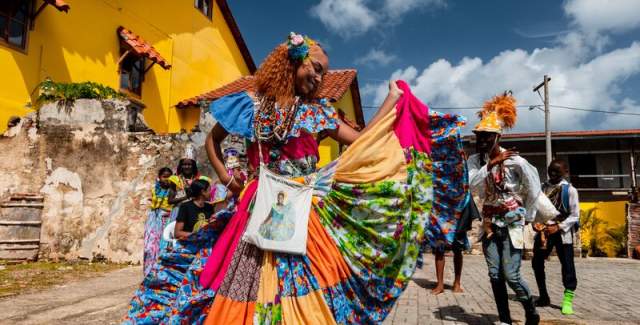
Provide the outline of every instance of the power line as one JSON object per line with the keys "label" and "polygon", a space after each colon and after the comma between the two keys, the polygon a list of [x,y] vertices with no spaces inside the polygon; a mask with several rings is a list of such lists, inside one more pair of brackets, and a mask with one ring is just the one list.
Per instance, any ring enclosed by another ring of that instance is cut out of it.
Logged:
{"label": "power line", "polygon": [[[482,107],[435,107],[429,106],[430,109],[439,110],[475,110],[482,109]],[[380,106],[364,105],[363,104],[362,108],[372,109],[376,109]],[[539,106],[537,105],[518,105],[517,108],[529,108],[533,106]]]}
{"label": "power line", "polygon": [[640,116],[640,113],[624,112],[611,111],[594,109],[589,109],[572,107],[556,105],[549,105],[552,107],[560,108],[564,109],[581,111],[592,112],[621,115],[636,116]]}
{"label": "power line", "polygon": [[[619,115],[636,116],[640,116],[640,113],[626,112],[621,112],[606,110],[592,109],[572,107],[559,105],[548,105],[551,107],[572,110],[588,112],[597,113],[612,114]],[[428,106],[434,110],[478,110],[483,108],[481,107],[434,107]],[[520,109],[525,108],[529,109],[533,107],[538,107],[542,105],[519,105],[516,107]],[[365,109],[376,109],[380,106],[363,105],[362,108]]]}

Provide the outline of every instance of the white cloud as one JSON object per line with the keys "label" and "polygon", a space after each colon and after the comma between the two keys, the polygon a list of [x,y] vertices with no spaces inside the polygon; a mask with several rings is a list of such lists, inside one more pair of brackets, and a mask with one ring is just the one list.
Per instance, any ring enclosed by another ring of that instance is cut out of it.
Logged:
{"label": "white cloud", "polygon": [[[477,107],[482,105],[483,101],[507,89],[512,90],[520,105],[539,105],[543,102],[536,93],[532,92],[533,87],[542,81],[543,75],[548,74],[552,79],[550,85],[550,103],[555,105],[620,112],[640,112],[640,103],[621,94],[621,87],[628,78],[640,75],[640,39],[622,48],[603,50],[610,40],[608,33],[614,31],[631,30],[640,26],[640,0],[607,1],[603,0],[569,0],[565,5],[565,14],[571,17],[573,28],[565,34],[559,36],[555,45],[530,51],[516,49],[504,51],[485,62],[479,58],[466,57],[456,64],[442,58],[430,64],[421,71],[413,65],[396,71],[390,77],[408,81],[416,95],[433,107]],[[632,116],[586,112],[552,107],[552,130],[559,130],[638,128],[640,116]],[[538,110],[529,110],[525,107],[519,110],[519,120],[514,131],[525,132],[542,131],[544,127],[544,114]],[[387,91],[387,84],[366,84],[363,93],[366,103],[381,103]],[[456,112],[469,118],[466,133],[476,124],[475,110],[461,110]]]}
{"label": "white cloud", "polygon": [[[640,74],[640,42],[635,42],[628,46],[585,59],[585,52],[590,50],[585,44],[580,48],[573,47],[573,43],[569,42],[550,48],[542,48],[529,52],[519,49],[504,51],[487,62],[483,62],[480,58],[465,58],[455,64],[441,58],[421,71],[413,66],[398,70],[392,74],[392,79],[403,79],[410,83],[413,91],[417,96],[434,107],[477,107],[482,105],[483,101],[505,90],[512,90],[520,105],[540,105],[541,101],[537,94],[532,92],[533,86],[541,81],[544,74],[549,74],[552,79],[550,85],[550,104],[584,108],[601,109],[619,111],[640,111],[640,105],[629,98],[617,98],[616,93],[620,85],[629,77]],[[640,117],[634,116],[610,115],[552,108],[552,130],[572,130],[590,128],[604,129],[637,127],[640,123]],[[525,108],[519,110],[519,121],[515,131],[526,132],[543,130],[543,114],[537,110],[530,111]],[[382,83],[374,85],[366,85],[363,94],[371,99],[373,103],[381,103],[387,91],[386,84]],[[462,114],[469,118],[469,126],[466,131],[476,123],[475,110],[461,110],[455,113]]]}
{"label": "white cloud", "polygon": [[408,12],[418,9],[431,8],[438,8],[447,6],[445,0],[385,0],[382,10],[387,13],[390,18],[395,19],[399,18]]}
{"label": "white cloud", "polygon": [[630,30],[640,26],[640,1],[636,0],[570,0],[565,3],[564,9],[566,14],[570,16],[579,27],[586,32],[590,32],[594,33],[608,31],[619,31]]}
{"label": "white cloud", "polygon": [[365,32],[372,28],[376,20],[376,13],[369,9],[365,4],[364,0],[322,0],[318,5],[311,7],[311,14],[322,22],[328,29],[345,37],[349,37],[355,35]]}
{"label": "white cloud", "polygon": [[397,59],[396,55],[386,53],[384,50],[372,49],[368,53],[363,56],[356,59],[354,63],[358,64],[376,66],[385,66]]}
{"label": "white cloud", "polygon": [[317,18],[331,31],[345,38],[351,37],[364,34],[378,25],[388,25],[396,23],[407,13],[416,10],[421,10],[431,8],[439,8],[447,6],[445,0],[384,0],[381,5],[374,5],[380,2],[375,2],[367,0],[321,0],[318,4],[312,7],[310,11],[312,16]]}

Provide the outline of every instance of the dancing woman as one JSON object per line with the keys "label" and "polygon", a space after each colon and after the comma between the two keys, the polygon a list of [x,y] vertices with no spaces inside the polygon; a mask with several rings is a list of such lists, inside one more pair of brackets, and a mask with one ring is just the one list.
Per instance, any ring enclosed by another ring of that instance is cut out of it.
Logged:
{"label": "dancing woman", "polygon": [[[255,92],[242,92],[226,96],[212,103],[210,109],[217,122],[206,141],[208,156],[221,181],[240,195],[237,211],[224,227],[216,220],[160,258],[158,267],[147,276],[132,302],[126,323],[150,323],[263,324],[287,323],[291,324],[382,323],[413,274],[433,202],[434,184],[442,184],[433,169],[435,162],[430,158],[432,134],[444,140],[437,144],[445,151],[456,146],[456,138],[448,136],[456,131],[460,123],[456,116],[429,114],[427,107],[414,97],[405,82],[390,83],[387,97],[367,127],[359,132],[340,122],[328,100],[315,96],[328,69],[329,60],[322,47],[309,38],[292,33],[286,43],[278,45],[267,57],[256,73]],[[225,171],[220,144],[228,134],[241,135],[249,141],[248,154],[250,167],[258,169],[261,164],[275,174],[315,187],[308,223],[305,256],[263,250],[241,239],[250,217],[259,181],[251,180],[244,188]],[[325,130],[332,138],[349,147],[339,159],[317,171],[318,145],[313,135]],[[447,182],[449,187],[463,186],[460,180]],[[450,166],[454,170],[463,169],[463,159],[460,166]],[[452,150],[448,155],[460,155],[460,151]]]}

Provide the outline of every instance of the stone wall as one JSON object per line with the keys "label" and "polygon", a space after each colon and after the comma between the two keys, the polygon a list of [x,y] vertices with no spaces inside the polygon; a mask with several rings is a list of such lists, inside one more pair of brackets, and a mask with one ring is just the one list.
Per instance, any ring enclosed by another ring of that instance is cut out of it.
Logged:
{"label": "stone wall", "polygon": [[59,107],[55,104],[45,105],[34,115],[22,119],[19,124],[0,137],[0,197],[6,197],[13,193],[40,193],[45,197],[42,219],[40,258],[55,259],[104,259],[115,262],[128,262],[137,263],[142,260],[144,224],[152,187],[155,181],[157,169],[167,166],[173,169],[189,144],[196,148],[198,165],[204,175],[213,176],[203,148],[205,133],[214,122],[208,121],[201,126],[202,132],[162,136],[149,133],[127,133],[127,103],[118,101],[77,100],[72,107]]}

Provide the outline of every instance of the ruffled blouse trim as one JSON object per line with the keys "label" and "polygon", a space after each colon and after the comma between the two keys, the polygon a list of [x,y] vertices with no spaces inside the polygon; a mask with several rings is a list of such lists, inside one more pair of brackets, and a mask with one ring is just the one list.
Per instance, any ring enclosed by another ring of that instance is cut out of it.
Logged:
{"label": "ruffled blouse trim", "polygon": [[[210,111],[212,115],[216,120],[228,133],[241,136],[252,141],[254,140],[254,135],[253,128],[254,120],[255,102],[245,91],[224,96],[210,104]],[[313,134],[318,133],[324,130],[338,129],[338,115],[335,109],[326,98],[317,100],[317,103],[307,104],[301,104],[298,108],[293,125],[286,138],[292,138],[299,137],[302,131]],[[262,127],[262,132],[269,133],[274,126],[268,125]]]}
{"label": "ruffled blouse trim", "polygon": [[210,105],[210,112],[215,119],[228,133],[241,136],[252,140],[254,131],[252,127],[254,118],[254,101],[245,91],[237,93],[231,94],[220,98],[214,101]]}
{"label": "ruffled blouse trim", "polygon": [[303,130],[309,133],[314,134],[326,130],[338,129],[338,115],[335,109],[326,98],[318,100],[318,104],[301,104],[297,111],[294,125],[290,132],[289,137],[299,137]]}

